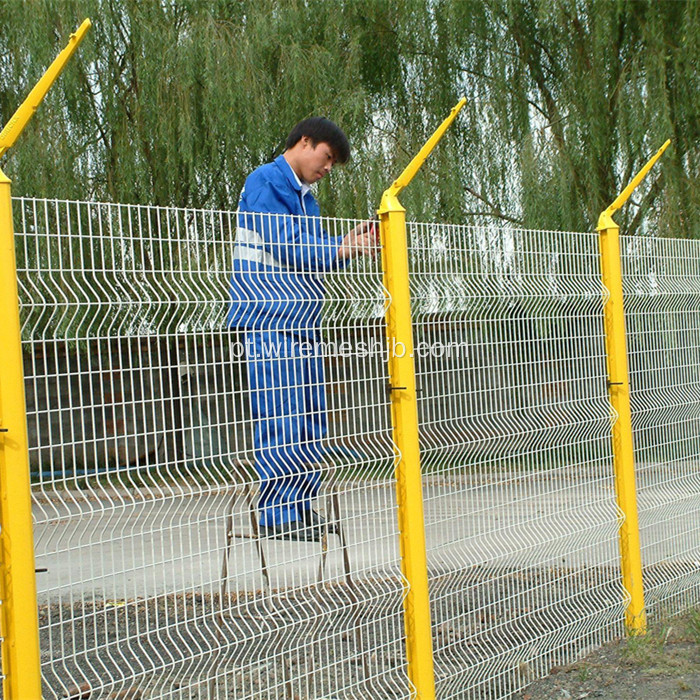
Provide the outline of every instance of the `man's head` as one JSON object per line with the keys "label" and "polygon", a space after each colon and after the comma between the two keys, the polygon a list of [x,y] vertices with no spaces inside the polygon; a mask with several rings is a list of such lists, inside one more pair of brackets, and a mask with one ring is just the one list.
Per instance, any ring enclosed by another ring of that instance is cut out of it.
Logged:
{"label": "man's head", "polygon": [[300,122],[294,127],[287,138],[285,157],[292,168],[301,179],[310,184],[319,180],[327,174],[336,163],[344,163],[348,160],[350,153],[349,143],[343,131],[331,121],[323,117],[311,117]]}

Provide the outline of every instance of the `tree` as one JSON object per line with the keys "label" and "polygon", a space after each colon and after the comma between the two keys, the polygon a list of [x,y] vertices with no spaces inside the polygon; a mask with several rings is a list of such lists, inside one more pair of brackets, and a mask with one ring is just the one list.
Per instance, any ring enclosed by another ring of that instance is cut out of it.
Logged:
{"label": "tree", "polygon": [[700,237],[699,166],[698,4],[692,0],[660,2],[649,0],[497,0],[488,3],[460,0],[283,0],[211,0],[139,3],[134,0],[53,0],[45,2],[7,2],[0,5],[0,106],[5,122],[72,31],[85,16],[93,17],[94,28],[4,166],[15,182],[15,193],[200,207],[233,208],[246,173],[281,152],[283,138],[293,123],[312,113],[325,113],[343,125],[356,149],[352,163],[319,189],[326,213],[362,217],[378,203],[381,192],[464,92],[469,105],[403,198],[411,218],[465,222],[507,222],[528,227],[591,230],[599,213],[668,137],[674,144],[635,199],[619,217],[624,232]]}

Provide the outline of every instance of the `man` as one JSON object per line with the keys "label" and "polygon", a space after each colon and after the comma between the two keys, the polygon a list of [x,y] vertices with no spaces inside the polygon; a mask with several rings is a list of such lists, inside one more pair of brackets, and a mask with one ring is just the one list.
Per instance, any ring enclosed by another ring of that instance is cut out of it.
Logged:
{"label": "man", "polygon": [[321,226],[319,208],[310,186],[330,173],[336,163],[346,163],[351,151],[343,130],[326,118],[312,117],[297,124],[287,138],[285,152],[272,162],[258,168],[247,178],[240,199],[230,292],[229,326],[244,329],[254,439],[255,465],[261,482],[259,506],[261,534],[268,537],[301,541],[319,541],[324,521],[311,507],[321,484],[317,465],[323,456],[321,441],[327,431],[327,423],[323,361],[316,347],[320,337],[320,315],[324,292],[323,275],[345,266],[354,255],[375,252],[378,232],[371,222],[363,222],[344,236],[331,236]]}

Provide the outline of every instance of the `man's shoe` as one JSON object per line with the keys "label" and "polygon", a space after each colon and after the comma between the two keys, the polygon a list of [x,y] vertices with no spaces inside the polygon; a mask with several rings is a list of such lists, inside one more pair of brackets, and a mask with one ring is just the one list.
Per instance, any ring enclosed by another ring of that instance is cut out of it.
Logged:
{"label": "man's shoe", "polygon": [[320,528],[311,526],[303,521],[299,520],[270,526],[259,526],[260,537],[272,539],[276,539],[305,542],[319,542],[321,538],[321,533]]}
{"label": "man's shoe", "polygon": [[339,535],[339,531],[337,523],[331,523],[329,524],[325,517],[322,516],[312,509],[301,511],[301,520],[309,527],[319,530],[322,534],[326,532],[329,534]]}

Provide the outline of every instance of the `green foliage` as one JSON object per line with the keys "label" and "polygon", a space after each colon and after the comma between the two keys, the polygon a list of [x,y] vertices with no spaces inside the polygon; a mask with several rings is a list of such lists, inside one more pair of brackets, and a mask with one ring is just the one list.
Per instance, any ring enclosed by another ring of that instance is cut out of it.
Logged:
{"label": "green foliage", "polygon": [[591,230],[599,213],[668,137],[674,144],[618,219],[625,232],[700,237],[699,154],[698,4],[694,1],[498,0],[489,3],[461,0],[151,0],[8,0],[0,5],[0,108],[5,122],[83,18],[89,16],[95,25],[4,164],[18,194],[234,209],[243,180],[253,168],[280,153],[286,133],[297,120],[321,112],[344,126],[355,149],[352,161],[319,186],[322,205],[327,215],[366,216],[377,204],[381,193],[464,93],[469,105],[402,198],[411,218],[463,222],[507,221],[534,228]]}
{"label": "green foliage", "polygon": [[662,623],[661,625],[652,627],[643,634],[637,634],[631,633],[625,642],[622,652],[623,658],[631,665],[640,665],[649,666],[658,662],[663,659],[664,648],[665,648],[671,628],[668,624]]}
{"label": "green foliage", "polygon": [[688,630],[691,637],[695,643],[700,644],[700,609],[692,609],[688,615]]}

